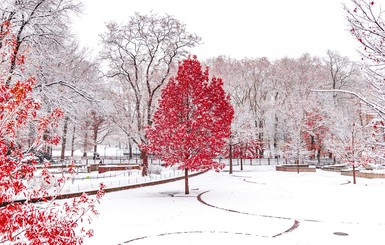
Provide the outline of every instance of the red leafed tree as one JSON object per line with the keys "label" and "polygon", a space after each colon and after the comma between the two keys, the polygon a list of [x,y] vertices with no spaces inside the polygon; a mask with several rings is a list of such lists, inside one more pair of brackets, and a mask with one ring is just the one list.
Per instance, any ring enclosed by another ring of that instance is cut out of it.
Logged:
{"label": "red leafed tree", "polygon": [[162,91],[159,107],[154,115],[153,126],[147,130],[147,135],[149,142],[148,149],[150,153],[159,157],[168,165],[173,165],[177,164],[180,169],[185,169],[185,194],[189,194],[188,177],[188,171],[215,169],[217,171],[224,166],[213,160],[213,158],[221,153],[225,144],[225,139],[229,138],[234,111],[231,105],[229,96],[224,93],[222,80],[218,78],[209,79],[209,72],[208,67],[203,71],[199,61],[194,57],[185,60],[179,64],[177,76],[175,78],[171,78],[166,86]]}
{"label": "red leafed tree", "polygon": [[[9,23],[3,23],[0,27],[0,135],[0,244],[81,244],[84,236],[92,236],[92,230],[86,230],[78,226],[82,221],[82,219],[86,220],[96,213],[94,200],[84,195],[69,202],[62,202],[61,206],[55,200],[67,178],[64,176],[56,177],[48,171],[48,163],[44,163],[44,168],[38,172],[36,166],[39,162],[35,154],[50,145],[59,143],[61,137],[48,135],[47,132],[52,132],[57,125],[57,121],[63,114],[62,110],[56,109],[44,116],[38,116],[38,111],[42,105],[32,98],[32,90],[37,81],[32,77],[23,76],[25,57],[19,54],[15,57],[12,51],[17,43],[9,28]],[[36,127],[32,145],[28,146],[24,132],[30,130],[32,125]],[[17,65],[10,73],[8,68],[13,64]],[[98,192],[97,199],[102,196],[102,192]],[[39,204],[33,203],[40,200]]]}
{"label": "red leafed tree", "polygon": [[310,154],[310,158],[312,159],[316,156],[319,163],[320,163],[320,159],[321,155],[324,145],[324,140],[328,133],[328,129],[324,123],[324,116],[315,108],[313,111],[306,113],[305,131],[302,134],[304,139],[306,143],[306,147]]}
{"label": "red leafed tree", "polygon": [[[235,143],[233,144],[231,157],[235,158],[246,159],[254,159],[259,158],[262,156],[258,153],[261,151],[261,144],[262,143],[257,140],[246,140],[243,142]],[[229,146],[228,148],[227,146],[223,152],[224,157],[225,155],[225,158],[230,158]]]}

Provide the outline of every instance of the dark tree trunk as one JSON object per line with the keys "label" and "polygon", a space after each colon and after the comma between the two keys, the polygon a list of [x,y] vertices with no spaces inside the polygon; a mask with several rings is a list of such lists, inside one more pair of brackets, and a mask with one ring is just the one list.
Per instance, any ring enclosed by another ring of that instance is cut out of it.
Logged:
{"label": "dark tree trunk", "polygon": [[[279,120],[277,115],[275,115],[274,130],[274,143],[273,141],[274,152],[277,152],[278,144],[278,134],[277,136],[278,126]],[[262,157],[263,155],[263,149],[262,151]]]}
{"label": "dark tree trunk", "polygon": [[[52,159],[52,146],[48,145],[45,145],[43,149],[49,159]],[[45,141],[50,137],[51,133],[48,129],[44,132],[43,139]]]}
{"label": "dark tree trunk", "polygon": [[73,129],[71,143],[71,157],[75,156],[74,155],[75,145],[75,137],[76,139],[75,134],[76,130],[76,126],[74,124]]}
{"label": "dark tree trunk", "polygon": [[129,148],[128,146],[129,150],[129,159],[132,159],[133,158],[133,154],[131,141],[129,141]]}
{"label": "dark tree trunk", "polygon": [[[258,138],[260,146],[259,151],[259,155],[263,155],[264,154],[263,149],[264,148],[263,141],[264,136],[263,133],[264,128],[263,127],[263,120],[259,120],[259,129]],[[274,152],[276,152],[275,150],[277,149],[274,149]]]}
{"label": "dark tree trunk", "polygon": [[318,149],[317,156],[318,163],[320,166],[321,160],[321,149]]}
{"label": "dark tree trunk", "polygon": [[87,152],[88,140],[88,133],[87,128],[84,133],[83,146],[83,156],[87,156]]}
{"label": "dark tree trunk", "polygon": [[185,194],[188,195],[189,193],[189,183],[188,174],[188,170],[189,169],[185,168]]}
{"label": "dark tree trunk", "polygon": [[65,154],[67,138],[68,124],[69,117],[65,117],[64,121],[63,132],[61,148],[61,152],[60,159],[63,160],[65,159]]}
{"label": "dark tree trunk", "polygon": [[93,147],[94,156],[97,156],[97,141],[98,137],[99,127],[100,124],[97,122],[95,122],[93,126],[93,140],[92,138],[94,146]]}
{"label": "dark tree trunk", "polygon": [[53,148],[51,144],[49,147],[48,145],[48,150],[49,158],[52,159],[53,153]]}
{"label": "dark tree trunk", "polygon": [[311,141],[310,145],[311,143],[310,147],[312,154],[310,158],[313,159],[315,156],[315,150],[316,152],[315,145],[315,140],[314,136],[311,135],[310,138],[310,143]]}
{"label": "dark tree trunk", "polygon": [[143,168],[142,169],[142,176],[147,176],[148,174],[148,155],[146,151],[144,150],[141,151],[142,164]]}
{"label": "dark tree trunk", "polygon": [[356,184],[356,173],[355,166],[353,163],[353,184]]}
{"label": "dark tree trunk", "polygon": [[233,156],[232,151],[232,145],[230,142],[229,146],[230,150],[229,148],[229,174],[233,174],[233,162],[232,159],[233,161],[232,157],[233,158],[232,154]]}

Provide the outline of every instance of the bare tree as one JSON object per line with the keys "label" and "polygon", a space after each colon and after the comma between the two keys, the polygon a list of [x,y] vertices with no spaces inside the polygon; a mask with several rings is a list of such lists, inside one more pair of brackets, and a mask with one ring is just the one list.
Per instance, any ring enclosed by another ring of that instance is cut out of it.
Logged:
{"label": "bare tree", "polygon": [[275,62],[272,73],[276,94],[274,98],[276,105],[276,109],[275,116],[278,123],[276,130],[280,133],[280,138],[276,140],[281,142],[280,147],[284,155],[298,163],[304,157],[312,154],[307,147],[306,136],[315,137],[316,135],[315,130],[323,125],[323,121],[319,120],[314,124],[308,122],[313,117],[323,117],[325,113],[322,109],[321,103],[323,99],[320,95],[312,93],[313,89],[323,86],[327,80],[327,73],[319,58],[306,54],[297,59],[284,58]]}
{"label": "bare tree", "polygon": [[[70,15],[76,13],[80,13],[81,5],[73,0],[4,0],[0,2],[0,21],[11,23],[15,36],[16,45],[13,51],[13,54],[16,58],[21,52],[27,48],[32,49],[34,53],[38,52],[43,53],[47,56],[56,48],[53,47],[62,45],[69,35],[68,29],[70,21]],[[16,60],[14,60],[9,68],[9,72],[13,74],[16,67]],[[10,77],[7,83],[10,83],[12,77]]]}
{"label": "bare tree", "polygon": [[[0,2],[0,21],[4,21],[10,25],[15,34],[15,38],[16,44],[12,54],[16,57],[21,56],[28,50],[29,64],[33,64],[33,66],[25,67],[27,75],[30,70],[38,81],[34,89],[34,96],[40,100],[44,101],[45,106],[44,110],[49,110],[54,107],[59,107],[63,108],[66,114],[63,127],[62,158],[64,157],[68,127],[71,123],[78,123],[76,117],[79,113],[79,111],[96,102],[95,93],[91,90],[98,87],[98,68],[95,62],[86,59],[86,51],[80,50],[77,44],[73,40],[69,31],[70,19],[72,15],[81,13],[81,3],[77,0],[5,0]],[[14,80],[18,79],[20,74],[15,65],[16,60],[15,58],[8,68],[10,75],[7,81],[9,84]],[[33,137],[33,131],[29,134]]]}
{"label": "bare tree", "polygon": [[[61,159],[64,159],[65,149],[67,145],[67,135],[68,127],[72,124],[82,124],[80,115],[87,113],[90,109],[94,109],[99,113],[104,114],[102,103],[102,93],[100,91],[103,84],[98,72],[99,68],[96,62],[90,61],[86,59],[86,51],[79,49],[77,44],[73,43],[67,43],[64,49],[60,49],[45,58],[38,61],[40,65],[36,69],[40,82],[35,86],[35,96],[44,101],[47,108],[56,107],[61,107],[64,111],[66,115],[63,125],[62,144],[62,149]],[[78,133],[82,133],[80,130]]]}
{"label": "bare tree", "polygon": [[352,95],[359,99],[365,107],[365,118],[371,119],[372,129],[368,138],[373,139],[371,148],[375,158],[383,160],[385,151],[384,147],[385,131],[384,123],[385,119],[385,85],[384,81],[385,71],[385,29],[384,14],[383,10],[384,4],[380,1],[351,0],[351,4],[344,6],[350,27],[350,32],[357,40],[361,48],[360,52],[363,60],[365,76],[362,80],[365,82],[365,89],[370,93],[362,93],[362,91],[357,91],[343,90],[342,92]]}
{"label": "bare tree", "polygon": [[[354,90],[357,86],[356,79],[360,74],[360,66],[356,62],[352,62],[347,56],[342,56],[336,51],[327,50],[327,57],[323,59],[325,64],[329,71],[330,77],[330,87],[327,89],[339,90],[343,89],[348,90]],[[334,92],[333,97],[334,102],[337,103],[337,97],[344,95],[340,93]]]}
{"label": "bare tree", "polygon": [[[120,25],[114,22],[108,22],[107,27],[108,31],[101,35],[102,43],[104,47],[101,53],[101,59],[107,61],[109,68],[107,76],[113,80],[120,81],[124,81],[124,86],[133,93],[132,102],[135,113],[134,118],[136,126],[135,131],[135,136],[131,139],[137,144],[146,144],[147,141],[144,134],[144,128],[152,123],[152,116],[156,99],[162,86],[175,68],[175,64],[179,58],[187,54],[187,49],[195,46],[200,42],[200,38],[194,34],[187,32],[185,25],[181,24],[178,20],[169,15],[163,16],[159,16],[155,14],[143,15],[137,13],[129,19],[127,23]],[[148,165],[146,152],[142,152],[143,164],[143,174],[147,176],[147,169]]]}

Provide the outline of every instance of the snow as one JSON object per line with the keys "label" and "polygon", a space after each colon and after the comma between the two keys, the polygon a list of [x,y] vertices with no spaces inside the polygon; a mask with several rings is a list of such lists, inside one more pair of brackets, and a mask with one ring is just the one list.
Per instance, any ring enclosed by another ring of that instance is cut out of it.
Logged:
{"label": "snow", "polygon": [[[190,178],[190,195],[185,195],[183,180],[160,185],[111,193],[107,193],[98,209],[101,213],[90,226],[95,229],[95,237],[85,239],[85,244],[131,244],[135,245],[154,244],[326,244],[383,244],[385,239],[385,214],[382,210],[385,205],[385,199],[381,197],[385,190],[385,179],[368,179],[358,178],[356,185],[351,184],[351,177],[343,176],[338,173],[319,170],[315,173],[300,173],[278,172],[274,170],[274,166],[254,166],[244,165],[244,171],[239,171],[239,166],[235,166],[236,170],[231,176],[227,170],[217,173],[212,171]],[[337,232],[347,233],[347,236],[334,235]]]}
{"label": "snow", "polygon": [[[98,155],[103,158],[110,157],[123,157],[125,153],[126,154],[128,153],[128,149],[124,149],[118,145],[117,146],[107,145],[98,145],[97,150]],[[52,153],[53,157],[57,157],[56,158],[60,157],[61,153],[61,146],[57,146],[53,149]],[[80,159],[83,155],[84,151],[78,149],[74,151],[74,158],[76,159]],[[137,155],[140,151],[137,147],[133,147],[133,153]],[[65,156],[70,156],[71,154],[70,150],[66,150],[68,151],[65,151]],[[87,156],[92,157],[94,153],[92,152],[87,152]]]}
{"label": "snow", "polygon": [[[133,185],[175,178],[184,176],[184,171],[171,167],[163,167],[156,165],[151,165],[151,168],[155,169],[159,168],[159,174],[150,174],[147,176],[142,176],[141,170],[133,170],[111,171],[103,173],[94,172],[88,173],[79,172],[74,174],[73,176],[66,174],[69,178],[60,190],[60,194],[76,193],[90,191],[99,190],[101,182],[105,185],[105,188],[110,188]],[[40,176],[40,170],[35,173],[37,177],[25,183],[28,186],[34,187],[41,185],[42,180]],[[53,195],[57,189],[57,185],[55,181],[50,185],[45,185],[49,194]],[[62,169],[60,169],[56,175],[57,178],[61,177],[61,173]],[[24,199],[24,195],[19,195],[16,199]]]}

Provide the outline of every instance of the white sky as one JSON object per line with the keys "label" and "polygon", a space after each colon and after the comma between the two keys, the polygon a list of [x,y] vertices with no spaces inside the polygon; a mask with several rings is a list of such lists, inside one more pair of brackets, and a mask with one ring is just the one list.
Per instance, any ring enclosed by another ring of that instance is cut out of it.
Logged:
{"label": "white sky", "polygon": [[111,20],[115,20],[119,22],[124,22],[136,12],[148,14],[151,10],[155,13],[162,14],[168,13],[187,25],[187,30],[195,33],[202,37],[203,44],[190,51],[195,54],[201,59],[222,55],[226,55],[234,58],[255,57],[267,57],[272,60],[284,57],[297,57],[306,52],[314,55],[325,56],[327,49],[338,50],[342,55],[349,56],[354,59],[358,59],[357,49],[359,45],[348,32],[348,26],[342,6],[342,2],[349,3],[349,0],[223,0],[196,0],[192,1],[172,0],[83,0],[85,7],[84,15],[74,20],[74,31],[78,36],[82,45],[98,50],[99,34],[104,31],[104,23]]}

